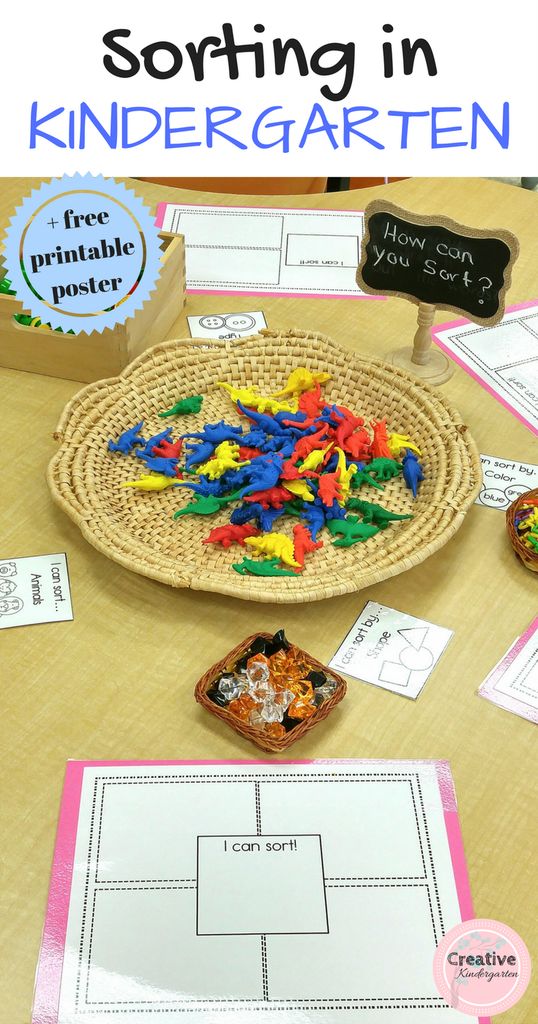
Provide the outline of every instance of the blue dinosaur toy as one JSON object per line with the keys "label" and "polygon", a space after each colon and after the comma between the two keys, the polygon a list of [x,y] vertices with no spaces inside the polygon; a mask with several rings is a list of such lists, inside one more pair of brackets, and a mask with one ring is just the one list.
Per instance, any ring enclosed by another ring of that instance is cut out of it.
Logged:
{"label": "blue dinosaur toy", "polygon": [[419,485],[424,479],[424,474],[423,469],[416,455],[410,450],[406,448],[406,453],[402,460],[403,476],[406,486],[411,490],[414,499],[416,498]]}
{"label": "blue dinosaur toy", "polygon": [[144,447],[136,454],[140,456],[151,456],[153,447],[157,446],[161,440],[169,440],[173,432],[173,428],[168,428],[162,432],[151,437],[146,441]]}
{"label": "blue dinosaur toy", "polygon": [[145,439],[140,435],[140,431],[143,427],[144,421],[140,421],[139,423],[122,433],[115,443],[111,438],[108,442],[108,450],[112,452],[120,452],[123,454],[129,454],[136,446],[145,445]]}

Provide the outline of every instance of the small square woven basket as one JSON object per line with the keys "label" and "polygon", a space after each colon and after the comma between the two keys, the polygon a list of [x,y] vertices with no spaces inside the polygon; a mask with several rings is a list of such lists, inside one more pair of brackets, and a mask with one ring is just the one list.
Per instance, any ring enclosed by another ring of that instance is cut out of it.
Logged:
{"label": "small square woven basket", "polygon": [[310,718],[303,720],[279,739],[274,739],[236,717],[224,708],[217,705],[207,696],[207,692],[220,675],[227,671],[231,671],[246,652],[256,638],[261,637],[268,640],[273,639],[270,633],[260,632],[249,636],[206,672],[197,683],[194,692],[195,700],[209,712],[218,717],[239,734],[265,751],[273,753],[285,750],[325,719],[346,694],[347,684],[343,678],[296,645],[290,644],[292,650],[307,660],[313,670],[325,672],[338,683],[335,693],[321,704]]}

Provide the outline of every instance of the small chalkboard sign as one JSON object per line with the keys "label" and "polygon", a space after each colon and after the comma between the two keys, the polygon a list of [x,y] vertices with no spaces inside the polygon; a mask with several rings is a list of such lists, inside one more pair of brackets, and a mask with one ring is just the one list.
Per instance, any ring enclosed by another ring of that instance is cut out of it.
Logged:
{"label": "small chalkboard sign", "polygon": [[519,251],[518,239],[507,230],[475,229],[461,225],[444,216],[425,216],[411,213],[388,202],[374,201],[365,209],[365,232],[361,261],[357,274],[357,282],[364,291],[373,294],[396,295],[413,301],[465,314],[469,319],[482,324],[498,323],[504,314],[505,294],[510,284],[511,270]]}

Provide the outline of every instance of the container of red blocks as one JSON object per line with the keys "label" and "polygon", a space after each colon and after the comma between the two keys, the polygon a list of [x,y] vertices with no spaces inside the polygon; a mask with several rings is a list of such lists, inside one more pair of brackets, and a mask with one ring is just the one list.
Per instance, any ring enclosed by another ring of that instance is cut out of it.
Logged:
{"label": "container of red blocks", "polygon": [[285,750],[326,717],[346,694],[346,681],[302,649],[288,642],[282,630],[274,634],[258,633],[250,636],[204,674],[195,687],[195,699],[208,711],[227,723],[230,727],[265,751],[274,752]]}

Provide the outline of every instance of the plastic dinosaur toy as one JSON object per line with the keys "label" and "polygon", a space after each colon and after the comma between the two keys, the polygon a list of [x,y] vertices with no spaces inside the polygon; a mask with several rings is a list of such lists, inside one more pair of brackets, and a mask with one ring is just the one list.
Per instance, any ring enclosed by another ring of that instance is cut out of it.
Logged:
{"label": "plastic dinosaur toy", "polygon": [[275,533],[271,533],[258,537],[245,538],[245,544],[254,549],[257,553],[268,556],[270,558],[274,557],[280,559],[284,564],[294,568],[300,568],[300,564],[294,560],[294,549],[293,542],[290,538],[283,534]]}
{"label": "plastic dinosaur toy", "polygon": [[145,421],[140,421],[136,425],[125,431],[118,437],[117,441],[108,440],[108,450],[112,452],[119,452],[123,454],[128,454],[137,446],[144,446],[146,443],[144,438],[140,435],[140,431],[143,427]]}
{"label": "plastic dinosaur toy", "polygon": [[370,446],[371,442],[368,433],[364,428],[360,428],[358,431],[347,436],[341,446],[353,460],[363,460],[371,457]]}
{"label": "plastic dinosaur toy", "polygon": [[406,485],[412,492],[414,498],[416,498],[419,485],[424,479],[424,472],[415,454],[408,449],[402,461],[403,477]]}
{"label": "plastic dinosaur toy", "polygon": [[225,493],[227,489],[222,487],[222,480],[211,480],[201,475],[196,482],[184,481],[182,486],[187,487],[200,496],[204,496],[213,495],[218,497],[224,503],[235,499],[232,497],[226,497]]}
{"label": "plastic dinosaur toy", "polygon": [[379,457],[372,460],[368,466],[368,472],[373,473],[377,479],[385,482],[401,474],[402,470],[402,465],[394,459]]}
{"label": "plastic dinosaur toy", "polygon": [[304,566],[305,555],[323,547],[323,541],[314,542],[309,532],[303,524],[299,523],[293,528],[294,546],[294,557],[300,566]]}
{"label": "plastic dinosaur toy", "polygon": [[224,441],[216,447],[212,458],[207,462],[199,465],[198,473],[206,475],[211,480],[219,478],[228,470],[236,469],[250,464],[250,460],[239,462],[239,446],[228,441]]}
{"label": "plastic dinosaur toy", "polygon": [[349,516],[344,520],[331,520],[327,522],[327,527],[332,535],[338,535],[336,540],[333,542],[333,546],[344,547],[350,546],[356,543],[365,541],[380,531],[378,526],[366,524],[359,521],[358,517],[353,516]]}
{"label": "plastic dinosaur toy", "polygon": [[259,395],[254,388],[249,389],[243,388],[236,388],[225,382],[217,382],[217,386],[221,387],[227,390],[232,400],[250,408],[255,409],[261,413],[269,412],[276,413],[281,411],[294,412],[297,410],[297,403],[293,404],[285,402],[279,402],[273,398]]}
{"label": "plastic dinosaur toy", "polygon": [[243,430],[241,426],[231,426],[222,420],[215,424],[206,424],[203,431],[185,433],[180,437],[190,439],[197,439],[205,443],[210,442],[215,446],[225,441],[231,441],[235,443],[239,443],[244,440],[243,435]]}
{"label": "plastic dinosaur toy", "polygon": [[157,456],[169,458],[179,459],[182,452],[183,444],[183,440],[181,439],[173,443],[163,438],[152,450],[152,454]]}
{"label": "plastic dinosaur toy", "polygon": [[152,436],[146,441],[144,447],[135,453],[140,457],[151,456],[153,452],[153,448],[158,446],[161,441],[170,439],[172,432],[172,428],[167,428],[167,429],[158,434]]}
{"label": "plastic dinosaur toy", "polygon": [[386,423],[386,418],[378,421],[373,420],[370,424],[373,432],[373,439],[371,445],[372,454],[374,458],[392,458],[388,445],[388,439]]}
{"label": "plastic dinosaur toy", "polygon": [[160,418],[164,418],[177,415],[197,414],[201,411],[203,400],[203,396],[199,395],[195,395],[181,400],[176,403],[169,409],[158,414]]}
{"label": "plastic dinosaur toy", "polygon": [[324,383],[330,379],[330,374],[323,372],[312,372],[303,367],[299,367],[292,371],[289,375],[286,386],[280,391],[275,393],[273,397],[278,398],[293,397],[297,397],[306,391],[310,391],[315,384],[320,384]]}
{"label": "plastic dinosaur toy", "polygon": [[135,488],[147,491],[160,491],[172,486],[180,486],[179,480],[172,479],[168,476],[161,474],[143,475],[137,480],[124,482],[120,485],[123,488]]}
{"label": "plastic dinosaur toy", "polygon": [[296,572],[279,567],[279,558],[274,558],[259,562],[249,559],[245,557],[241,563],[232,563],[232,569],[242,575],[251,575],[263,577],[290,576],[295,576]]}
{"label": "plastic dinosaur toy", "polygon": [[293,480],[285,480],[283,483],[283,487],[291,494],[302,499],[305,502],[314,502],[315,496],[309,487],[306,480],[295,479]]}
{"label": "plastic dinosaur toy", "polygon": [[193,444],[186,443],[185,447],[186,451],[185,468],[188,470],[192,470],[199,465],[210,459],[216,446],[214,442],[210,441]]}
{"label": "plastic dinosaur toy", "polygon": [[255,424],[255,429],[261,436],[260,446],[266,442],[268,436],[273,436],[277,435],[287,436],[287,429],[274,418],[258,410],[247,408],[239,399],[237,405],[239,411]]}
{"label": "plastic dinosaur toy", "polygon": [[305,505],[302,512],[301,517],[306,523],[313,541],[317,541],[317,536],[319,532],[325,525],[326,519],[323,508],[317,499],[312,505]]}
{"label": "plastic dinosaur toy", "polygon": [[263,510],[261,505],[257,503],[253,503],[251,504],[244,504],[234,509],[230,517],[230,522],[234,525],[243,525],[255,519],[259,519],[264,510]]}
{"label": "plastic dinosaur toy", "polygon": [[294,451],[295,458],[304,460],[313,450],[322,447],[326,447],[326,437],[329,427],[326,422],[319,430],[306,436],[301,437],[296,443]]}
{"label": "plastic dinosaur toy", "polygon": [[321,388],[319,383],[316,383],[312,389],[302,394],[298,400],[298,407],[301,412],[305,412],[309,418],[314,418],[319,415],[324,405],[323,399],[321,395]]}
{"label": "plastic dinosaur toy", "polygon": [[265,490],[252,493],[244,497],[245,502],[255,502],[260,504],[263,509],[274,508],[282,508],[284,503],[290,500],[290,492],[283,487],[277,486]]}
{"label": "plastic dinosaur toy", "polygon": [[220,544],[225,548],[230,547],[232,543],[238,543],[243,546],[245,538],[251,536],[255,536],[259,534],[259,530],[249,524],[240,525],[226,524],[226,525],[214,528],[206,538],[201,542],[205,544]]}
{"label": "plastic dinosaur toy", "polygon": [[333,446],[332,443],[324,448],[312,450],[303,461],[298,473],[303,474],[307,471],[315,471],[321,465]]}
{"label": "plastic dinosaur toy", "polygon": [[353,478],[357,472],[357,466],[353,463],[347,466],[345,454],[339,447],[335,448],[338,458],[337,466],[338,482],[341,493],[341,503],[344,504],[349,494],[351,483]]}
{"label": "plastic dinosaur toy", "polygon": [[319,478],[318,496],[325,506],[331,506],[335,500],[341,502],[343,497],[339,479],[340,473],[338,469],[334,472],[328,472]]}
{"label": "plastic dinosaur toy", "polygon": [[190,514],[207,515],[218,511],[224,506],[232,501],[237,500],[238,496],[237,494],[220,497],[211,495],[196,495],[191,503],[175,512],[173,518],[176,519],[183,515]]}
{"label": "plastic dinosaur toy", "polygon": [[388,439],[388,447],[392,457],[398,456],[403,449],[406,448],[419,456],[422,454],[421,450],[412,442],[409,436],[397,433],[391,433]]}
{"label": "plastic dinosaur toy", "polygon": [[391,522],[405,520],[413,518],[413,514],[397,514],[390,511],[377,504],[365,501],[352,497],[347,502],[347,509],[355,511],[359,511],[363,517],[363,522],[378,525],[380,529],[385,529]]}
{"label": "plastic dinosaur toy", "polygon": [[169,477],[175,477],[177,480],[177,459],[172,459],[148,456],[137,450],[134,454],[144,461],[146,468]]}
{"label": "plastic dinosaur toy", "polygon": [[266,490],[277,485],[279,480],[282,464],[282,458],[277,455],[273,456],[263,456],[256,459],[251,462],[248,468],[249,484],[242,491],[242,497],[260,490]]}

